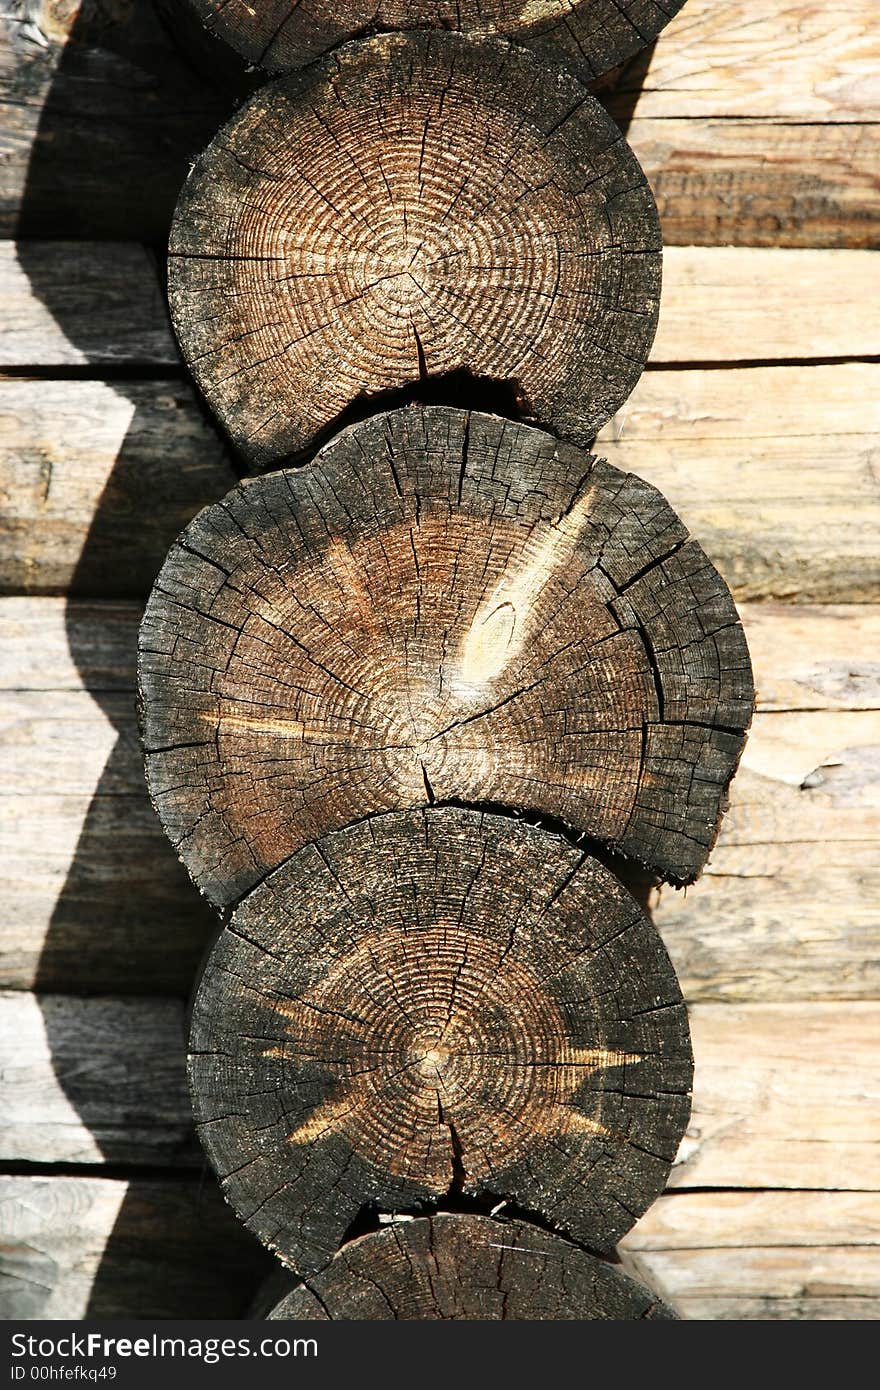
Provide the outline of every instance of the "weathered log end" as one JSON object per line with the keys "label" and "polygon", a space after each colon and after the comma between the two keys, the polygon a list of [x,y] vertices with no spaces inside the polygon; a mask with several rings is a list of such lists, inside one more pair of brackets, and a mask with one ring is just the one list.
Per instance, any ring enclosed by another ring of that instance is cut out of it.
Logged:
{"label": "weathered log end", "polygon": [[198,1131],[229,1201],[251,1230],[298,1273],[324,1267],[361,1211],[417,1209],[454,1195],[508,1199],[595,1250],[608,1251],[662,1190],[689,1116],[692,1064],[686,1014],[672,966],[653,927],[608,870],[557,835],[506,818],[446,807],[371,818],[303,849],[252,892],[237,909],[209,958],[195,998],[190,1043],[190,1078]]}
{"label": "weathered log end", "polygon": [[566,0],[443,0],[438,4],[423,0],[357,0],[339,3],[317,0],[308,6],[285,0],[257,0],[252,4],[230,4],[228,0],[176,0],[182,11],[195,11],[208,32],[216,36],[248,62],[273,74],[304,66],[345,41],[366,33],[386,30],[451,29],[474,36],[495,35],[530,46],[551,59],[565,58],[584,78],[600,76],[650,43],[679,9],[684,0]]}
{"label": "weathered log end", "polygon": [[656,210],[645,177],[614,123],[574,77],[546,68],[526,50],[444,34],[384,35],[347,46],[315,66],[262,88],[225,127],[195,166],[178,202],[169,248],[169,293],[174,323],[185,358],[210,405],[250,466],[269,467],[309,449],[351,412],[403,388],[460,374],[507,384],[518,413],[585,445],[626,399],[640,375],[656,330],[662,244]]}
{"label": "weathered log end", "polygon": [[520,808],[562,820],[675,883],[694,880],[709,853],[751,715],[752,687],[747,648],[733,603],[721,578],[655,488],[537,430],[488,416],[439,408],[404,410],[365,422],[340,435],[306,470],[277,472],[243,484],[193,522],[171,551],[148,604],[140,635],[139,677],[148,782],[166,831],[204,894],[226,907],[303,845],[364,815],[443,801]]}
{"label": "weathered log end", "polygon": [[557,1236],[520,1221],[465,1215],[441,1215],[396,1223],[346,1244],[327,1268],[302,1285],[280,1279],[269,1288],[256,1314],[270,1320],[666,1320],[678,1318],[674,1310],[614,1265],[593,1256]]}

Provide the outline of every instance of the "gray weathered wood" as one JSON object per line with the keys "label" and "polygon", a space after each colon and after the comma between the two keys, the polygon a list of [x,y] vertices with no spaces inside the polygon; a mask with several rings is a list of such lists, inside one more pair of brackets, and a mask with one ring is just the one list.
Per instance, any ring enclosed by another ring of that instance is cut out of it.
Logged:
{"label": "gray weathered wood", "polygon": [[732,246],[669,246],[665,248],[663,288],[657,337],[651,351],[651,364],[771,361],[775,358],[805,361],[815,357],[880,356],[880,259],[873,252]]}
{"label": "gray weathered wood", "polygon": [[830,8],[810,0],[687,0],[687,5],[663,33],[652,52],[649,65],[634,64],[617,75],[609,102],[614,112],[626,113],[637,98],[636,111],[643,116],[760,118],[770,116],[811,123],[854,124],[880,120],[880,87],[877,82],[877,36],[875,0],[849,0]]}
{"label": "gray weathered wood", "polygon": [[158,21],[150,0],[137,0],[131,4],[62,4],[55,0],[28,0],[27,7],[5,7],[0,63],[0,229],[2,236],[114,238],[164,242],[178,190],[190,163],[228,114],[231,102],[196,77]]}
{"label": "gray weathered wood", "polygon": [[261,88],[217,136],[190,173],[175,212],[169,245],[169,297],[174,325],[185,359],[214,411],[247,461],[266,468],[309,449],[355,407],[368,409],[377,394],[407,387],[436,391],[446,378],[448,400],[461,400],[461,371],[471,380],[472,403],[482,409],[489,383],[500,383],[518,414],[585,446],[627,397],[641,374],[655,332],[660,294],[660,231],[649,186],[614,123],[574,77],[547,69],[526,50],[444,34],[384,34],[337,49],[331,57]]}
{"label": "gray weathered wood", "polygon": [[685,1009],[664,946],[635,902],[607,869],[560,837],[514,820],[446,806],[368,819],[324,837],[292,857],[240,903],[208,958],[193,1002],[189,1062],[193,1108],[200,1137],[230,1203],[253,1232],[301,1275],[324,1267],[363,1207],[404,1210],[458,1196],[510,1200],[591,1249],[608,1253],[663,1188],[687,1122],[692,1070]]}
{"label": "gray weathered wood", "polygon": [[225,907],[302,845],[365,814],[449,800],[517,807],[556,817],[677,883],[695,879],[710,850],[751,716],[753,694],[747,649],[729,592],[657,491],[545,433],[483,414],[436,408],[380,414],[335,439],[307,469],[282,471],[246,482],[195,520],[169,554],[146,608],[139,644],[140,705],[148,783],[167,833],[208,900]]}
{"label": "gray weathered wood", "polygon": [[[627,407],[601,435],[596,451],[659,486],[724,575],[737,600],[791,599],[798,602],[876,601],[880,588],[876,541],[880,510],[871,464],[880,440],[880,367],[870,364],[645,373]],[[89,594],[117,597],[126,592],[145,595],[173,536],[198,508],[222,497],[233,481],[231,466],[185,385],[0,381],[0,591],[59,594],[74,581]]]}
{"label": "gray weathered wood", "polygon": [[80,1177],[0,1176],[0,1225],[4,1235],[0,1251],[0,1318],[8,1320],[91,1319],[240,1318],[246,1316],[250,1299],[270,1268],[266,1254],[231,1215],[212,1182],[186,1178],[174,1181]]}
{"label": "gray weathered wood", "polygon": [[180,383],[0,380],[0,495],[9,500],[0,513],[0,592],[68,593],[115,597],[143,596],[148,590],[173,539],[199,508],[223,495],[234,479],[226,451],[196,405],[190,387]]}
{"label": "gray weathered wood", "polygon": [[[880,355],[880,266],[872,252],[740,247],[670,246],[665,249],[659,328],[651,353],[651,364]],[[0,242],[0,295],[7,308],[7,322],[0,326],[0,365],[33,366],[107,361],[167,367],[179,362],[159,287],[154,257],[135,242]]]}
{"label": "gray weathered wood", "polygon": [[0,1035],[5,1063],[0,1115],[0,1161],[89,1164],[118,1163],[197,1166],[201,1159],[194,1139],[186,1086],[183,1006],[180,1001],[165,999],[72,998],[65,995],[0,994]]}
{"label": "gray weathered wood", "polygon": [[4,321],[0,330],[0,369],[8,367],[148,364],[175,368],[180,364],[158,278],[155,259],[146,248],[133,242],[4,242],[0,242],[0,299],[4,307]]}
{"label": "gray weathered wood", "polygon": [[[880,832],[876,713],[880,700],[875,654],[880,644],[880,606],[854,604],[821,609],[806,605],[748,604],[741,611],[755,666],[759,710],[731,796],[731,807],[705,874],[686,894],[665,889],[653,909],[689,999],[759,1001],[877,997],[880,947],[876,909],[880,877],[870,846]],[[0,702],[13,692],[53,692],[54,704],[18,695],[7,708],[0,747],[13,749],[26,728],[31,750],[18,764],[28,780],[14,796],[0,797],[0,884],[7,910],[0,922],[2,981],[7,987],[185,993],[215,917],[189,886],[139,783],[133,701],[134,651],[141,606],[134,603],[66,603],[62,599],[7,598],[0,600]],[[114,757],[113,780],[129,788],[126,796],[105,793],[100,783],[107,757]],[[118,735],[101,706],[104,693],[112,694]],[[794,734],[783,715],[805,709]],[[24,701],[30,715],[27,726],[16,725]],[[77,740],[63,732],[67,721],[81,731]],[[851,717],[844,726],[834,716],[841,709]]]}
{"label": "gray weathered wood", "polygon": [[[116,1318],[243,1316],[267,1259],[220,1200],[212,1183],[183,1178],[175,1182],[76,1177],[0,1176],[0,1222],[4,1232],[0,1313],[3,1317]],[[672,1193],[658,1200],[622,1245],[642,1262],[655,1258],[675,1305],[690,1318],[875,1319],[880,1315],[880,1198],[875,1193]],[[864,1257],[851,1258],[858,1246],[865,1249]]]}
{"label": "gray weathered wood", "polygon": [[[666,243],[875,247],[880,242],[875,181],[877,163],[872,0],[859,0],[845,22],[834,12],[834,47],[822,42],[822,11],[797,5],[797,22],[807,41],[791,44],[789,10],[750,0],[710,11],[714,38],[696,66],[687,50],[692,0],[659,39],[657,87],[647,72],[645,117],[636,114],[628,134],[658,195]],[[164,238],[177,191],[190,161],[215,133],[230,105],[185,67],[145,1],[113,10],[109,20],[104,7],[83,6],[83,14],[38,0],[33,10],[48,42],[34,42],[20,23],[5,21],[10,40],[0,57],[0,229],[6,235]],[[759,55],[741,63],[743,38],[764,26]],[[625,89],[613,109],[627,117],[633,108],[633,91]],[[675,76],[662,82],[664,52],[679,66]],[[706,8],[702,5],[693,34],[706,33]],[[785,71],[785,81],[768,76],[775,64]],[[62,49],[73,15],[74,42]]]}
{"label": "gray weathered wood", "polygon": [[[672,1187],[821,1189],[831,1191],[880,1191],[880,1109],[876,1102],[876,1039],[880,1023],[880,1003],[701,1004],[690,1010],[696,1070],[692,1119],[671,1177]],[[0,1024],[13,1060],[0,1099],[1,1158],[97,1164],[106,1161],[197,1165],[201,1160],[194,1137],[184,1074],[183,1005],[176,1001],[123,998],[74,999],[49,995],[41,1008],[34,995],[8,991],[0,997]],[[59,1054],[52,1065],[52,1041]]]}
{"label": "gray weathered wood", "polygon": [[631,470],[660,488],[724,575],[737,600],[785,598],[800,602],[876,601],[880,592],[880,568],[876,538],[880,523],[880,501],[873,461],[880,437],[880,364],[851,363],[839,365],[645,373],[626,406],[601,434],[595,447],[614,464]]}

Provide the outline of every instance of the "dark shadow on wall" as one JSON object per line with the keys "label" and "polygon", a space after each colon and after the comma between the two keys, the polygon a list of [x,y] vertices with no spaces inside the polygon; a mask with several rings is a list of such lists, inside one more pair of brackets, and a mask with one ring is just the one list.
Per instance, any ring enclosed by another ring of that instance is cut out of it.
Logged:
{"label": "dark shadow on wall", "polygon": [[[125,365],[81,369],[131,406],[131,418],[96,509],[69,587],[65,626],[70,655],[88,692],[116,734],[115,745],[98,779],[45,938],[33,988],[44,995],[89,991],[184,997],[216,918],[196,893],[165,838],[146,798],[137,737],[131,669],[105,671],[95,659],[96,643],[119,646],[121,620],[126,643],[134,638],[131,609],[103,600],[143,600],[176,532],[199,507],[217,499],[236,480],[222,446],[198,416],[180,368],[148,368],[136,361],[127,379]],[[158,22],[149,0],[84,0],[64,39],[65,16],[77,5],[28,0],[13,38],[17,94],[25,104],[41,108],[36,132],[26,131],[31,153],[18,217],[19,261],[38,297],[76,347],[79,324],[68,315],[56,279],[46,274],[40,239],[135,239],[149,246],[163,275],[167,232],[176,197],[190,163],[234,107],[231,96],[194,73]],[[162,1112],[141,1114],[125,1092],[125,1076],[141,1068],[169,1076],[169,1039],[139,1036],[132,1057],[109,1059],[107,1070],[82,1066],[91,1044],[109,1054],[110,1038],[75,1035],[68,1018],[48,1001],[42,1014],[56,1078],[114,1174],[129,1183],[99,1264],[85,1314],[89,1318],[243,1316],[270,1260],[228,1212],[210,1181],[192,1172],[196,1141],[173,1130],[150,1172],[127,1166],[136,1148],[129,1137],[136,1127],[158,1134]],[[191,418],[190,432],[204,430],[205,469],[182,468],[177,496],[173,470],[155,452],[173,444],[175,413]],[[20,1284],[29,1299],[20,1316],[39,1318],[48,1293],[40,1281]],[[171,1113],[185,1101],[182,1034],[178,1074],[160,1104]],[[162,508],[152,512],[156,486],[163,487]],[[121,986],[126,958],[131,959],[131,977]],[[150,405],[159,396],[166,404],[163,413]]]}
{"label": "dark shadow on wall", "polygon": [[[107,682],[94,661],[94,642],[101,611],[83,612],[82,599],[143,600],[172,540],[189,515],[221,495],[235,478],[217,437],[204,427],[214,458],[203,485],[188,477],[178,498],[152,516],[155,452],[164,445],[147,402],[152,392],[164,392],[192,412],[192,392],[180,370],[171,367],[160,386],[137,363],[129,381],[121,368],[108,375],[97,363],[92,374],[130,404],[133,414],[90,526],[68,593],[66,632],[70,653],[87,691],[116,732],[116,742],[96,786],[47,932],[34,987],[45,995],[71,992],[70,979],[83,980],[82,957],[95,959],[89,987],[94,994],[121,993],[116,959],[131,956],[128,993],[185,996],[205,944],[218,924],[178,864],[144,795],[132,689],[127,680]],[[65,30],[65,0],[22,0],[22,16],[48,28],[48,49],[19,32],[15,83],[22,106],[40,108],[21,204],[16,234],[21,239],[20,262],[35,294],[76,346],[77,330],[30,239],[135,239],[150,246],[162,277],[170,216],[187,168],[236,105],[228,68],[217,86],[206,79],[216,54],[191,65],[161,26],[150,0],[86,0]],[[133,1173],[93,1283],[86,1317],[244,1316],[269,1259],[223,1208],[210,1182],[174,1178],[169,1171],[195,1152],[187,1136],[160,1159],[166,1172]],[[58,1082],[116,1174],[127,1172],[126,1129],[155,1126],[155,1116],[130,1113],[124,1100],[82,1073],[83,1049],[107,1046],[105,1038],[71,1040],[70,1025],[52,1008],[45,1008],[45,1029]],[[651,49],[625,68],[625,81],[604,79],[606,95],[625,129],[650,60]],[[147,1044],[126,1065],[163,1072],[168,1056],[152,1055]],[[144,517],[150,517],[148,543],[130,544]],[[40,1298],[33,1296],[23,1317],[40,1318]],[[111,1134],[114,1107],[121,1121],[122,1139]],[[179,1085],[182,1090],[184,1041],[181,1035]],[[162,941],[154,940],[157,919],[164,923]]]}

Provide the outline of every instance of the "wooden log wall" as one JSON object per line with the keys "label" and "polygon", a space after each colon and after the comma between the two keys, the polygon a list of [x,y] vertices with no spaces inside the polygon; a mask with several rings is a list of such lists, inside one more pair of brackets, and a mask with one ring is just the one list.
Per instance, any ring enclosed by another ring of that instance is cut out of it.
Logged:
{"label": "wooden log wall", "polygon": [[[632,443],[641,454],[625,465],[660,486],[733,585],[755,660],[760,708],[724,828],[704,879],[685,896],[665,888],[654,909],[689,1001],[697,1071],[696,1104],[668,1192],[625,1239],[640,1267],[690,1317],[864,1317],[878,1314],[878,1175],[872,1170],[871,1037],[876,1035],[876,675],[871,660],[876,598],[876,489],[870,470],[878,331],[869,314],[875,277],[851,163],[870,98],[868,19],[855,9],[847,43],[804,45],[786,84],[769,85],[779,110],[749,112],[767,151],[797,117],[824,152],[823,179],[851,192],[807,216],[747,158],[726,184],[731,207],[761,184],[778,245],[854,248],[832,252],[720,248],[731,223],[710,219],[686,239],[710,244],[670,249],[656,356],[628,405],[604,432],[603,454]],[[45,6],[46,49],[17,25],[3,59],[5,77],[38,97],[18,112],[17,155],[4,165],[7,229],[63,237],[120,235],[124,242],[5,244],[3,300],[15,306],[2,342],[3,597],[0,601],[5,886],[3,1029],[17,1044],[5,1101],[2,1206],[11,1307],[31,1316],[242,1311],[263,1270],[260,1253],[186,1176],[197,1163],[182,1072],[182,998],[211,925],[154,822],[139,781],[133,708],[133,645],[141,601],[180,522],[232,485],[231,463],[182,379],[162,315],[155,266],[140,244],[165,234],[158,201],[142,198],[143,174],[176,190],[156,151],[171,136],[143,122],[122,150],[135,174],[116,200],[87,193],[101,173],[76,102],[106,100],[101,74],[119,70],[120,53],[74,36],[65,56]],[[699,18],[718,84],[713,109],[675,123],[724,147],[726,98],[742,75],[719,27]],[[139,9],[148,38],[124,58],[150,92],[163,39]],[[46,197],[60,170],[50,132],[62,112],[71,198]],[[660,38],[651,63],[672,62],[694,0]],[[846,92],[849,150],[844,166],[827,113]],[[222,101],[190,84],[205,117],[203,144],[219,122]],[[773,48],[774,6],[760,6],[764,53]],[[645,82],[629,130],[636,147],[640,107],[658,98]],[[665,239],[678,236],[656,171]],[[755,18],[744,3],[724,7],[734,28]],[[760,245],[763,234],[746,217],[737,235]],[[118,85],[116,118],[125,127],[127,94]],[[134,1029],[143,1042],[131,1052],[116,1044]],[[123,1086],[131,1103],[121,1114],[112,1098]],[[700,216],[712,199],[686,205]],[[746,1066],[739,1041],[753,1039]]]}

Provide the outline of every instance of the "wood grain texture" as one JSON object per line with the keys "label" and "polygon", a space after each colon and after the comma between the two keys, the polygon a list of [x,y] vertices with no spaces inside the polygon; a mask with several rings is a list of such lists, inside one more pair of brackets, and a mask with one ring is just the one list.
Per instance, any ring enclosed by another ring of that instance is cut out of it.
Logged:
{"label": "wood grain texture", "polygon": [[[876,713],[880,701],[876,663],[880,610],[872,605],[745,604],[740,610],[755,665],[758,711],[718,841],[703,878],[685,893],[665,889],[651,905],[690,1001],[877,998],[877,903],[880,887],[871,843],[880,835]],[[214,915],[190,888],[149,804],[138,773],[133,687],[139,604],[32,598],[0,599],[0,702],[12,695],[0,744],[9,760],[22,736],[31,750],[21,756],[32,790],[0,797],[2,892],[9,908],[0,922],[2,981],[6,987],[187,993],[199,953],[214,929]],[[80,731],[77,737],[52,726],[59,715]],[[794,736],[783,714],[802,711]],[[833,716],[848,711],[852,721],[844,727]],[[101,707],[106,693],[118,724]],[[107,782],[101,783],[107,758],[114,760]],[[104,791],[110,780],[128,793]]]}
{"label": "wood grain texture", "polygon": [[720,245],[780,247],[875,249],[880,245],[880,204],[877,173],[880,130],[879,124],[807,124],[779,119],[643,118],[636,114],[628,126],[627,138],[654,192],[666,245]]}
{"label": "wood grain texture", "polygon": [[621,1248],[633,1252],[786,1247],[790,1248],[880,1246],[880,1192],[737,1191],[733,1192],[671,1192],[659,1198],[621,1242]]}
{"label": "wood grain texture", "polygon": [[[659,327],[650,358],[652,364],[873,356],[880,355],[880,267],[872,252],[744,247],[669,246],[665,249]],[[0,242],[0,295],[7,306],[7,321],[0,329],[0,366],[43,366],[109,362],[158,367],[179,365],[152,254],[134,242]]]}
{"label": "wood grain texture", "polygon": [[674,1289],[675,1306],[683,1319],[716,1320],[875,1320],[880,1312],[880,1248],[839,1246],[805,1248],[799,1244],[791,1247],[750,1248],[639,1253],[635,1269],[640,1279],[663,1288],[668,1298]]}
{"label": "wood grain texture", "polygon": [[[628,135],[658,195],[666,243],[863,247],[878,245],[876,102],[870,0],[826,16],[820,8],[795,5],[795,15],[808,37],[805,43],[781,46],[779,35],[790,33],[789,4],[748,0],[721,7],[701,3],[698,19],[712,68],[706,83],[687,55],[690,0],[656,45],[657,84],[649,67],[644,117],[637,110]],[[0,55],[0,227],[4,235],[101,237],[164,240],[176,195],[189,163],[229,114],[230,102],[187,69],[147,3],[86,3],[75,20],[70,43],[71,12],[47,0],[34,6],[46,43],[29,38],[26,26],[5,20],[9,41]],[[737,58],[751,27],[762,36],[751,67]],[[618,115],[630,114],[638,75],[616,100]],[[679,73],[661,86],[658,80],[667,56]],[[834,50],[822,46],[823,25],[836,25]],[[650,114],[655,92],[661,92],[661,118]],[[745,102],[758,112],[729,115]],[[776,67],[787,70],[784,82],[772,79]]]}
{"label": "wood grain texture", "polygon": [[193,10],[207,29],[250,63],[274,73],[302,67],[351,38],[376,31],[432,29],[451,30],[475,37],[495,36],[524,44],[550,62],[565,62],[584,80],[604,74],[652,41],[681,6],[684,0],[513,0],[457,0],[453,3],[433,4],[426,0],[348,0],[342,4],[315,2],[307,8],[287,0],[266,0],[256,7],[230,5],[223,0],[178,0],[178,6]]}
{"label": "wood grain texture", "polygon": [[610,109],[621,114],[635,98],[640,117],[773,117],[819,124],[877,122],[880,118],[880,86],[876,77],[880,51],[873,0],[842,0],[832,8],[806,0],[688,0],[653,48],[648,66],[632,64],[615,77]]}
{"label": "wood grain texture", "polygon": [[521,1221],[493,1220],[481,1216],[442,1214],[432,1218],[396,1223],[347,1244],[324,1271],[282,1293],[265,1314],[268,1320],[318,1321],[331,1320],[631,1320],[676,1318],[673,1310],[610,1263],[595,1258],[564,1240]]}
{"label": "wood grain texture", "polygon": [[790,599],[796,602],[876,602],[880,588],[876,535],[880,522],[880,492],[876,472],[876,453],[880,436],[880,364],[851,364],[645,373],[625,408],[600,435],[595,449],[618,466],[624,466],[659,487],[725,577],[737,600]]}
{"label": "wood grain texture", "polygon": [[[880,592],[876,541],[880,512],[875,458],[880,438],[880,366],[856,364],[647,372],[622,413],[602,433],[595,449],[612,463],[657,485],[724,575],[737,600],[789,599],[806,603],[876,601]],[[184,384],[0,381],[0,592],[54,593],[67,590],[98,597],[145,596],[172,539],[197,509],[222,497],[235,480],[229,460]]]}
{"label": "wood grain texture", "polygon": [[10,993],[0,995],[0,1031],[5,1059],[3,1092],[0,1101],[0,1161],[83,1164],[118,1163],[197,1166],[199,1162],[186,1088],[183,1005],[174,999],[90,998]]}
{"label": "wood grain texture", "polygon": [[364,814],[443,801],[498,804],[553,815],[676,882],[692,881],[707,857],[751,716],[752,689],[747,650],[729,593],[656,491],[540,431],[478,413],[434,408],[380,415],[337,437],[305,471],[283,471],[249,481],[197,518],[170,553],[148,603],[139,640],[139,691],[148,784],[165,829],[202,891],[217,906],[229,905],[303,844]]}
{"label": "wood grain texture", "polygon": [[0,1254],[0,1318],[7,1320],[142,1319],[244,1317],[254,1292],[269,1271],[269,1258],[235,1220],[211,1182],[71,1177],[0,1176],[0,1225],[5,1233]]}
{"label": "wood grain texture", "polygon": [[871,356],[880,355],[880,265],[874,252],[730,246],[669,246],[664,250],[664,272],[658,332],[651,353],[651,364],[717,362]]}
{"label": "wood grain texture", "polygon": [[79,6],[59,0],[29,0],[26,9],[8,7],[0,22],[4,38],[0,58],[0,235],[34,237],[95,237],[164,242],[177,193],[191,161],[227,116],[231,103],[195,76],[159,23],[150,0],[86,0]]}
{"label": "wood grain texture", "polygon": [[[775,1188],[851,1192],[880,1190],[880,1105],[877,1098],[876,1047],[880,1005],[874,1001],[757,1004],[700,1004],[690,1009],[696,1070],[692,1118],[670,1178],[672,1188]],[[8,992],[0,1000],[0,1019],[14,1059],[0,1102],[4,1158],[37,1162],[170,1164],[197,1167],[201,1159],[193,1133],[184,1072],[183,1005],[177,1001],[123,998],[73,999]]]}
{"label": "wood grain texture", "polygon": [[177,368],[179,361],[154,260],[146,248],[130,241],[105,243],[0,241],[0,299],[4,306],[4,321],[0,334],[0,369],[13,367],[151,364]]}
{"label": "wood grain texture", "polygon": [[595,1251],[608,1252],[663,1188],[687,1122],[692,1071],[685,1010],[663,945],[634,901],[606,868],[559,837],[505,818],[447,807],[367,819],[309,845],[261,883],[238,907],[210,953],[194,999],[189,1047],[189,1075],[197,1130],[227,1198],[248,1227],[300,1275],[324,1267],[363,1208],[410,1210],[460,1195],[510,1200]]}
{"label": "wood grain texture", "polygon": [[200,507],[222,495],[235,479],[226,453],[196,405],[190,388],[180,383],[157,384],[128,382],[0,380],[0,592],[68,593],[119,598],[145,595],[174,537]]}
{"label": "wood grain texture", "polygon": [[880,1092],[876,1071],[876,1041],[880,1024],[880,1003],[823,1001],[803,1004],[695,1005],[690,1011],[696,1069],[692,1119],[669,1182],[675,1187],[759,1187],[879,1190],[880,1178]]}
{"label": "wood grain texture", "polygon": [[574,77],[545,67],[525,50],[446,34],[386,34],[344,46],[327,59],[261,88],[224,128],[193,167],[178,202],[169,244],[169,301],[178,342],[199,386],[244,458],[257,468],[274,467],[328,436],[355,406],[371,408],[382,393],[464,373],[478,381],[503,383],[521,415],[585,446],[633,390],[653,341],[659,304],[661,240],[651,193],[617,126]]}
{"label": "wood grain texture", "polygon": [[[5,1318],[143,1318],[243,1316],[267,1269],[267,1257],[230,1213],[211,1182],[63,1177],[0,1176],[0,1216],[5,1236],[0,1262],[4,1277],[0,1313]],[[644,1280],[647,1260],[656,1260],[650,1274],[664,1278],[667,1295],[687,1317],[709,1319],[759,1318],[784,1320],[876,1319],[880,1311],[880,1274],[875,1264],[878,1241],[878,1195],[853,1193],[674,1193],[660,1199],[623,1243],[623,1250],[638,1259]],[[867,1249],[861,1261],[848,1258],[857,1246]],[[493,1224],[509,1232],[512,1222]]]}

